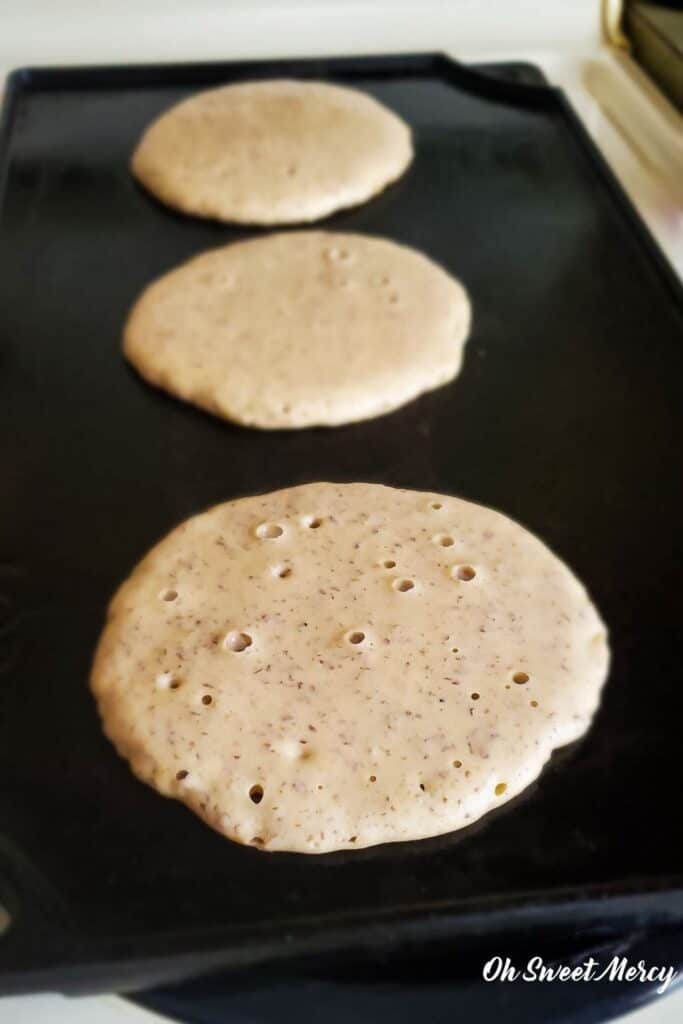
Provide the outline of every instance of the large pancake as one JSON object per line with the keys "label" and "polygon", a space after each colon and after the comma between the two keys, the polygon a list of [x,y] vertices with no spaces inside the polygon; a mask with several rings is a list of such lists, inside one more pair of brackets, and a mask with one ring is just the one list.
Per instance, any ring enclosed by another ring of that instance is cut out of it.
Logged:
{"label": "large pancake", "polygon": [[235,841],[265,849],[316,853],[436,835],[464,827],[516,795],[537,777],[554,748],[577,738],[589,727],[608,668],[607,632],[579,580],[537,538],[502,514],[455,498],[366,484],[319,483],[222,504],[183,523],[152,550],[115,595],[94,664],[92,684],[106,733],[137,775],[161,793],[183,801],[213,827]]}

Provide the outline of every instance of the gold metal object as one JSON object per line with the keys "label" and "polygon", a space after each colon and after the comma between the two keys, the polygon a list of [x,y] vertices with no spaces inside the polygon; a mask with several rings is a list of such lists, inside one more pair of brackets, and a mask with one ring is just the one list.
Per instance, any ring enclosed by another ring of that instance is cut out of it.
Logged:
{"label": "gold metal object", "polygon": [[623,7],[623,0],[602,0],[602,24],[603,34],[609,45],[621,50],[629,50],[630,46],[629,42],[622,29]]}

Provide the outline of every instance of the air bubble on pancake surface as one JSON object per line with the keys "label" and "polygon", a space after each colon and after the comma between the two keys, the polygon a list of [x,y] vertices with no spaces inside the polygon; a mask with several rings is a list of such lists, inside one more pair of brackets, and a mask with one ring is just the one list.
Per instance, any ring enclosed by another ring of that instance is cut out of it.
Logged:
{"label": "air bubble on pancake surface", "polygon": [[292,566],[283,563],[272,566],[270,570],[271,575],[277,578],[282,579],[289,578],[293,572]]}
{"label": "air bubble on pancake surface", "polygon": [[236,653],[241,653],[250,647],[253,642],[251,635],[240,631],[233,631],[227,634],[223,645],[228,649]]}
{"label": "air bubble on pancake surface", "polygon": [[317,529],[321,527],[323,521],[321,517],[313,515],[304,517],[301,524],[310,529]]}
{"label": "air bubble on pancake surface", "polygon": [[283,532],[283,528],[279,524],[273,523],[261,523],[256,528],[256,536],[260,539],[275,539],[282,536]]}

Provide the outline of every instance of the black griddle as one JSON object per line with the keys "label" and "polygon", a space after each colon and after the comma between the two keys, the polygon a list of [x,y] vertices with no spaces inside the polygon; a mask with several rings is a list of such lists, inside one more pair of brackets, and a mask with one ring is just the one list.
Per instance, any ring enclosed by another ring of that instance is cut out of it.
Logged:
{"label": "black griddle", "polygon": [[[683,698],[681,665],[683,485],[678,450],[683,432],[683,298],[679,284],[561,94],[509,69],[468,70],[439,55],[19,72],[9,80],[2,128],[4,192],[0,221],[0,896],[13,919],[0,943],[0,989],[127,990],[225,968],[296,963],[314,952],[336,964],[441,941],[476,956],[520,935],[549,942],[571,933],[594,943],[632,927],[669,929],[683,922],[683,855],[679,819]],[[218,501],[316,479],[363,480],[448,492],[499,508],[539,534],[586,582],[611,630],[614,661],[602,707],[586,740],[557,754],[535,787],[471,828],[439,839],[315,857],[263,853],[228,843],[184,809],[137,782],[102,735],[87,684],[91,657],[110,594],[148,548],[179,521]],[[474,298],[474,324],[463,371],[455,382],[384,418],[338,429],[264,433],[228,425],[145,385],[120,357],[121,326],[130,304],[149,281],[198,251],[259,233],[175,215],[139,189],[128,172],[129,156],[142,130],[161,110],[200,88],[224,82],[283,75],[347,82],[377,96],[413,127],[417,158],[405,177],[369,204],[325,220],[324,226],[385,236],[421,249],[463,280]]]}

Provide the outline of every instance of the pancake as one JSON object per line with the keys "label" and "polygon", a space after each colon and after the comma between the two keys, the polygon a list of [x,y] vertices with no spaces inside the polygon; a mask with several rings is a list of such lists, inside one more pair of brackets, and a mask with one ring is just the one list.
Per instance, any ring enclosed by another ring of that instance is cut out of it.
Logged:
{"label": "pancake", "polygon": [[332,426],[379,416],[456,377],[470,321],[470,306],[464,287],[419,252],[383,239],[360,235],[311,231],[270,235],[203,253],[150,285],[133,308],[124,332],[124,353],[146,380],[225,419],[258,428],[301,428],[319,425]]}
{"label": "pancake", "polygon": [[554,749],[583,735],[596,711],[609,660],[605,628],[580,581],[539,539],[502,514],[453,497],[366,484],[317,483],[222,504],[183,523],[153,549],[115,595],[94,662],[91,682],[106,734],[139,777],[162,794],[183,801],[208,824],[232,840],[262,849],[319,853],[433,836],[462,828],[514,796],[536,779]]}
{"label": "pancake", "polygon": [[270,80],[233,84],[202,92],[173,106],[148,127],[133,154],[132,171],[141,184],[165,204],[189,214],[231,222],[272,225],[315,221],[340,209],[365,202],[403,174],[413,158],[409,127],[385,106],[361,91],[319,82]]}

